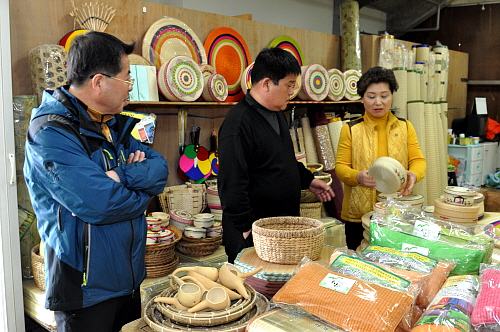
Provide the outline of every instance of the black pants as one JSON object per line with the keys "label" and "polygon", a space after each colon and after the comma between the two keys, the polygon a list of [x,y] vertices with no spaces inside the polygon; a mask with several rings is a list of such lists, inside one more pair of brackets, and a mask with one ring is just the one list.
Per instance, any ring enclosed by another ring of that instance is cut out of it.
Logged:
{"label": "black pants", "polygon": [[137,290],[133,296],[129,295],[111,299],[97,304],[90,307],[75,310],[65,311],[54,311],[58,332],[119,332],[124,325],[141,317],[141,303],[139,290]]}
{"label": "black pants", "polygon": [[356,249],[360,244],[364,237],[363,238],[363,233],[364,229],[362,223],[352,222],[346,221],[344,222],[345,228],[346,244],[349,249],[356,250]]}
{"label": "black pants", "polygon": [[233,224],[229,222],[223,223],[223,239],[226,253],[228,257],[228,262],[233,263],[240,251],[245,248],[254,246],[252,233],[245,239],[240,231],[234,228]]}

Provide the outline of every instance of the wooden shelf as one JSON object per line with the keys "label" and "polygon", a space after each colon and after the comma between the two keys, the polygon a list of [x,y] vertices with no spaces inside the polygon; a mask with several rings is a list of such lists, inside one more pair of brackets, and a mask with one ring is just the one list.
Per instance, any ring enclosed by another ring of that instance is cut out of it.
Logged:
{"label": "wooden shelf", "polygon": [[[165,106],[183,106],[187,107],[206,106],[232,106],[237,104],[239,102],[178,102],[162,101],[158,102],[152,101],[142,101],[144,102],[132,101],[134,102],[129,102],[128,106],[152,106],[156,107]],[[358,103],[362,103],[361,100],[357,100],[353,101],[346,100],[344,101],[291,101],[288,105],[309,104],[335,104]]]}

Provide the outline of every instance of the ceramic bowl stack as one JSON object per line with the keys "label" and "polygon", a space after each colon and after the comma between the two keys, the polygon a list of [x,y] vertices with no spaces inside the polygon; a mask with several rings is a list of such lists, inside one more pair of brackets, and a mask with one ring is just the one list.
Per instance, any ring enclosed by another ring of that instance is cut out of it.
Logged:
{"label": "ceramic bowl stack", "polygon": [[214,227],[215,219],[214,215],[209,213],[201,213],[193,216],[193,226],[186,226],[184,230],[182,239],[177,243],[176,250],[183,254],[191,257],[208,256],[215,252],[222,242],[222,233],[217,233],[213,231]]}
{"label": "ceramic bowl stack", "polygon": [[451,186],[447,186],[444,191],[444,195],[434,200],[434,217],[439,219],[458,223],[464,226],[472,226],[478,223],[480,213],[484,214],[484,204],[481,211],[482,201],[480,197],[478,198],[481,202],[477,203],[475,201],[477,195],[476,191],[465,187]]}
{"label": "ceramic bowl stack", "polygon": [[179,260],[178,256],[175,253],[175,244],[181,240],[182,232],[178,228],[172,225],[162,226],[162,230],[158,233],[164,233],[169,239],[161,244],[159,239],[156,244],[147,244],[146,249],[145,262],[146,266],[147,278],[154,278],[164,276],[170,274],[177,267]]}

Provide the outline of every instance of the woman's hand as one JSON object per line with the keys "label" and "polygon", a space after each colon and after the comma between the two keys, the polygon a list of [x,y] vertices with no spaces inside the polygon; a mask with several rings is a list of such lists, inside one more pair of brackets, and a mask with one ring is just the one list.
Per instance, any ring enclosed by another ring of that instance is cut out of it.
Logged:
{"label": "woman's hand", "polygon": [[331,187],[324,182],[324,181],[317,179],[313,179],[308,189],[322,202],[330,201],[334,196],[335,198],[335,194]]}
{"label": "woman's hand", "polygon": [[404,187],[398,195],[399,196],[406,196],[410,194],[411,194],[413,187],[416,182],[417,178],[415,174],[409,171],[407,171],[407,180]]}
{"label": "woman's hand", "polygon": [[358,183],[363,186],[369,188],[375,188],[376,184],[376,182],[372,176],[370,174],[369,176],[368,170],[364,170],[364,171],[359,172],[356,178],[357,178]]}

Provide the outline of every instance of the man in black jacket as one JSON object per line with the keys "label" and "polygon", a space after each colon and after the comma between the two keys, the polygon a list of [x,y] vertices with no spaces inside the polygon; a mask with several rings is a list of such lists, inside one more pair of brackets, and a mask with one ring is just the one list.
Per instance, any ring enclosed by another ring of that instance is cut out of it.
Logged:
{"label": "man in black jacket", "polygon": [[293,93],[297,77],[301,74],[301,69],[293,54],[279,48],[263,49],[256,58],[251,74],[252,88],[238,104],[229,111],[219,131],[219,164],[218,189],[223,211],[223,234],[228,261],[232,263],[243,248],[254,246],[251,231],[253,222],[261,218],[279,216],[300,216],[300,189],[309,189],[323,202],[331,200],[335,195],[332,189],[322,181],[317,179],[296,159],[284,112]]}

